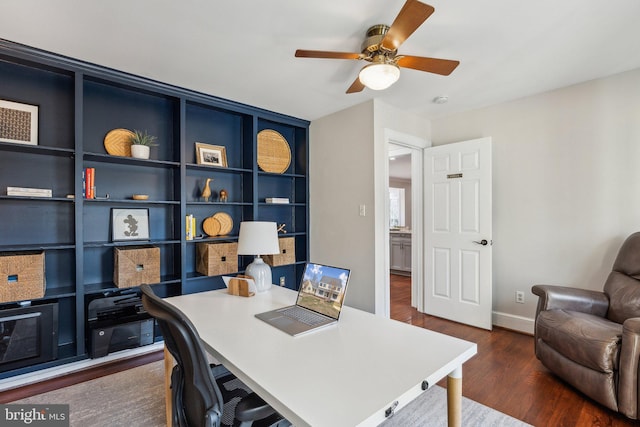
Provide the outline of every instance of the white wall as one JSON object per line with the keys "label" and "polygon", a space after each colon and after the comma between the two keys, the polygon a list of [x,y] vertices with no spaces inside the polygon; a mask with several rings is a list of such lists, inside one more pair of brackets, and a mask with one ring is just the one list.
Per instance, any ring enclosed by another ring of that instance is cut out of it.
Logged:
{"label": "white wall", "polygon": [[[435,145],[488,136],[493,137],[493,220],[494,324],[531,332],[537,298],[530,293],[531,285],[539,283],[562,284],[600,291],[624,237],[640,229],[640,69],[611,77],[569,87],[507,103],[438,119],[432,121],[432,141]],[[525,290],[526,304],[514,303],[516,290]]]}

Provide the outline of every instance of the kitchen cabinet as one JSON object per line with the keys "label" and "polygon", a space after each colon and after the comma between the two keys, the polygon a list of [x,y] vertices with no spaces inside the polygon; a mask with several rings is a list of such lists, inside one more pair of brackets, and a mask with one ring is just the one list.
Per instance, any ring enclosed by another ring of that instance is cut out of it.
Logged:
{"label": "kitchen cabinet", "polygon": [[390,232],[390,268],[393,273],[410,275],[411,271],[411,233],[405,232]]}

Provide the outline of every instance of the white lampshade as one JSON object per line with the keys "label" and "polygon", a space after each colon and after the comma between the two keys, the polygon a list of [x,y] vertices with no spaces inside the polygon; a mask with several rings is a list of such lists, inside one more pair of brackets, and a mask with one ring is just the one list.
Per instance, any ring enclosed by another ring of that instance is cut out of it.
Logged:
{"label": "white lampshade", "polygon": [[276,254],[280,253],[277,230],[277,224],[272,222],[249,221],[251,222],[241,222],[239,232],[238,247],[237,251],[239,255],[256,255],[254,261],[246,268],[245,273],[254,279],[257,291],[261,292],[270,289],[272,282],[272,276],[270,266],[265,264],[260,255]]}
{"label": "white lampshade", "polygon": [[248,221],[249,222],[241,222],[239,230],[238,251],[238,255],[256,255],[279,254],[279,247],[277,230],[277,226],[275,222]]}
{"label": "white lampshade", "polygon": [[374,90],[382,90],[388,88],[399,79],[400,74],[400,70],[398,66],[392,64],[380,63],[374,63],[364,67],[360,72],[359,75],[360,82],[367,87]]}

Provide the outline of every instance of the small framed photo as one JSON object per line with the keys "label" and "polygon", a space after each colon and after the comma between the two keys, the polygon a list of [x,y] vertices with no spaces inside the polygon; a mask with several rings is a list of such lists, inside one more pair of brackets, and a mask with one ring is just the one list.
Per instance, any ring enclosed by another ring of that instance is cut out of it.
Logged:
{"label": "small framed photo", "polygon": [[149,210],[145,208],[139,209],[133,209],[111,208],[111,215],[112,241],[124,241],[149,240],[150,236],[149,229]]}
{"label": "small framed photo", "polygon": [[197,142],[195,143],[196,151],[196,159],[198,165],[206,165],[222,167],[227,167],[226,150],[224,146],[220,146],[207,144]]}
{"label": "small framed photo", "polygon": [[0,142],[5,142],[32,145],[38,145],[38,106],[8,101],[4,100],[0,100]]}

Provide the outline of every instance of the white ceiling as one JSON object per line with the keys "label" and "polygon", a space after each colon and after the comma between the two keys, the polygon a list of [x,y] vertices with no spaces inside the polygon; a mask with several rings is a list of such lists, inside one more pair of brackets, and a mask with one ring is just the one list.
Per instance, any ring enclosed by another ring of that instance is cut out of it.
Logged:
{"label": "white ceiling", "polygon": [[[536,1],[492,0],[427,0],[436,11],[398,50],[402,54],[461,60],[460,66],[448,77],[403,68],[399,82],[385,91],[377,92],[367,89],[358,94],[344,94],[364,63],[358,61],[294,58],[296,48],[358,52],[368,26],[380,23],[391,24],[405,0],[240,0],[236,1],[174,0],[3,0],[0,16],[0,38],[21,43],[228,99],[311,120],[376,97],[393,106],[430,118],[511,100],[640,67],[640,0],[540,0]],[[430,101],[438,95],[447,95],[450,101],[442,106]]]}

